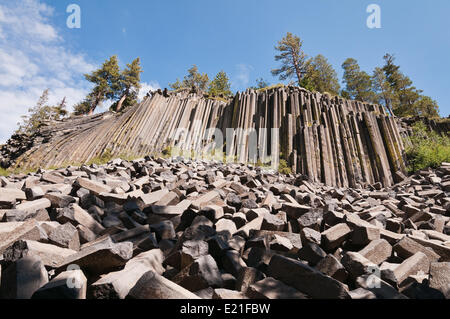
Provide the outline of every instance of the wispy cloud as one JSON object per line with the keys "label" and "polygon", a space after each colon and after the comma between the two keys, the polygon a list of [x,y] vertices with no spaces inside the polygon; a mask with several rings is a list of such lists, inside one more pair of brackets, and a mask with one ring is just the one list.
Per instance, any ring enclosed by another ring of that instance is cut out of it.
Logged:
{"label": "wispy cloud", "polygon": [[55,103],[65,97],[68,105],[72,106],[83,98],[89,90],[89,86],[83,78],[83,74],[91,71],[94,67],[85,56],[68,50],[64,45],[64,40],[50,22],[55,9],[37,0],[19,0],[0,4],[0,110],[2,114],[0,129],[0,144],[5,142],[16,128],[21,116],[27,113],[28,108],[34,105],[44,89],[50,88],[50,103]]}
{"label": "wispy cloud", "polygon": [[250,80],[250,74],[253,69],[253,67],[252,66],[247,64],[241,63],[242,64],[237,64],[236,67],[237,72],[232,76],[232,85],[234,89],[246,89],[249,84]]}
{"label": "wispy cloud", "polygon": [[138,100],[140,101],[144,100],[143,99],[149,91],[153,91],[161,88],[158,82],[154,81],[153,81],[149,83],[144,82],[142,83],[141,84],[141,88],[138,95]]}

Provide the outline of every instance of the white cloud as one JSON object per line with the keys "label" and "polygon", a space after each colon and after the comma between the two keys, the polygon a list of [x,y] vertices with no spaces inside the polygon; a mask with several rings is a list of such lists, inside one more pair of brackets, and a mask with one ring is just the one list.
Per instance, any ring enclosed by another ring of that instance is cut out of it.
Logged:
{"label": "white cloud", "polygon": [[29,107],[35,105],[39,97],[45,89],[50,88],[49,103],[56,103],[66,96],[67,105],[72,106],[83,98],[89,90],[89,84],[83,79],[83,74],[91,71],[95,67],[81,54],[75,53],[65,48],[63,39],[49,21],[55,9],[37,0],[19,0],[0,4],[0,109],[2,115],[0,122],[0,144],[5,142],[17,127],[17,122],[21,121],[21,116],[26,114]]}
{"label": "white cloud", "polygon": [[238,88],[246,89],[249,83],[250,79],[250,73],[253,69],[254,68],[250,65],[242,63],[243,64],[240,64],[236,65],[237,73],[233,78],[232,85],[233,87]]}
{"label": "white cloud", "polygon": [[154,91],[161,88],[158,82],[151,81],[153,82],[147,83],[145,82],[141,83],[141,88],[138,95],[138,100],[141,101],[146,95],[149,91]]}

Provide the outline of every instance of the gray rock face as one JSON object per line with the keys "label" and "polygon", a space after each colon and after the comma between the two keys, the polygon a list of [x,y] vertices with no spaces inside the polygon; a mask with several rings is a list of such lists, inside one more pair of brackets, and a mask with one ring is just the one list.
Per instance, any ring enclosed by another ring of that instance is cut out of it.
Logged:
{"label": "gray rock face", "polygon": [[[258,132],[262,129],[280,128],[278,145],[286,151],[285,156],[294,173],[306,175],[314,182],[323,182],[327,185],[341,187],[355,187],[359,184],[389,186],[401,179],[406,170],[403,160],[404,144],[400,138],[406,134],[399,120],[388,116],[382,106],[330,97],[326,94],[312,93],[298,87],[287,86],[261,91],[248,90],[225,102],[186,92],[177,92],[170,94],[151,93],[142,103],[119,115],[106,113],[83,117],[73,117],[60,122],[48,122],[33,136],[15,135],[0,149],[0,166],[5,167],[14,166],[17,161],[22,167],[45,166],[60,166],[64,163],[86,162],[108,150],[116,157],[124,152],[145,154],[164,151],[174,146],[173,137],[178,129],[189,128],[189,133],[181,137],[179,142],[188,150],[199,152],[203,144],[203,139],[210,129],[220,129],[225,134],[227,128],[240,129],[254,128]],[[246,150],[250,147],[245,134],[238,134],[236,142],[226,141],[230,148],[230,157],[238,156],[243,163],[249,162],[249,156],[241,150],[241,146]],[[243,194],[248,190],[258,187],[261,182],[252,176],[247,179],[236,193]],[[165,169],[157,172],[159,181],[170,183],[176,179],[174,172]],[[64,176],[47,172],[42,180],[54,183],[64,183]],[[271,134],[258,134],[259,145],[271,145]],[[205,172],[202,176],[210,184],[220,180],[213,172]],[[206,125],[192,125],[191,120],[210,119]],[[243,199],[242,204],[251,207],[255,204],[252,199]],[[91,185],[87,188],[96,192],[105,188]],[[383,192],[372,194],[382,199],[388,196]],[[147,168],[133,168],[136,172],[151,171]],[[336,190],[335,197],[342,200],[341,190]],[[273,154],[272,161],[279,162],[279,156]],[[377,154],[377,161],[371,160],[371,154]],[[135,125],[137,118],[146,119]],[[111,193],[109,186],[105,193]],[[117,160],[114,165],[122,165]],[[294,136],[297,142],[293,144]]]}
{"label": "gray rock face", "polygon": [[444,164],[438,169],[419,172],[391,187],[386,187],[380,181],[365,188],[334,187],[315,182],[296,174],[286,175],[245,164],[222,164],[217,162],[148,157],[132,161],[114,160],[106,164],[77,167],[0,178],[1,189],[11,203],[0,209],[0,244],[1,298],[61,299],[193,298],[324,299],[348,299],[449,298],[450,235],[446,231],[450,225],[450,164]]}

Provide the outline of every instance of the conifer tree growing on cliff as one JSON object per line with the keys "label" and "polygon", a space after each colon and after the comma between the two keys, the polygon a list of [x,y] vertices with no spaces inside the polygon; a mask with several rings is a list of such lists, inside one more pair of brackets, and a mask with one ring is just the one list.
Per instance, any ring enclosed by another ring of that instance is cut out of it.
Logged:
{"label": "conifer tree growing on cliff", "polygon": [[291,78],[295,76],[297,80],[298,85],[301,85],[302,78],[306,72],[306,61],[307,55],[303,52],[302,47],[303,43],[299,37],[288,32],[285,37],[281,40],[275,48],[280,53],[274,57],[276,61],[281,61],[281,66],[277,69],[273,69],[271,72],[273,76],[279,76],[279,79],[283,81]]}
{"label": "conifer tree growing on cliff", "polygon": [[18,123],[19,127],[16,133],[27,134],[31,135],[37,131],[42,125],[45,121],[59,120],[67,115],[66,104],[66,98],[64,97],[59,104],[54,106],[48,105],[49,93],[49,89],[43,90],[43,92],[35,106],[28,109],[28,115],[22,116],[22,123]]}
{"label": "conifer tree growing on cliff", "polygon": [[123,108],[133,105],[137,103],[137,99],[141,85],[140,84],[140,75],[143,71],[140,65],[140,58],[136,58],[131,64],[127,64],[127,66],[121,73],[118,82],[116,90],[117,92],[115,97],[119,99],[112,107],[115,111],[119,111]]}
{"label": "conifer tree growing on cliff", "polygon": [[413,83],[411,79],[400,71],[400,66],[395,64],[395,57],[391,54],[386,54],[384,57],[385,63],[382,69],[384,73],[386,80],[389,85],[391,93],[391,107],[396,116],[425,116],[430,118],[439,117],[439,108],[436,102],[429,97],[421,94],[423,91],[417,89],[412,85]]}
{"label": "conifer tree growing on cliff", "polygon": [[344,72],[343,78],[346,85],[346,87],[341,93],[343,97],[360,101],[367,102],[372,102],[375,97],[375,93],[373,92],[373,88],[372,77],[364,71],[361,70],[357,60],[352,58],[348,58],[342,65]]}
{"label": "conifer tree growing on cliff", "polygon": [[213,96],[217,96],[221,95],[228,96],[232,94],[231,89],[231,85],[229,81],[229,79],[227,75],[224,71],[220,71],[216,76],[211,82],[209,86],[209,89],[208,93]]}
{"label": "conifer tree growing on cliff", "polygon": [[316,91],[322,93],[328,93],[338,95],[340,88],[339,81],[335,70],[324,56],[319,54],[315,57],[310,59],[306,62],[306,72],[301,82],[301,87],[311,91]]}
{"label": "conifer tree growing on cliff", "polygon": [[75,106],[75,114],[93,114],[98,105],[102,103],[106,99],[114,99],[120,87],[120,70],[118,64],[118,60],[116,54],[104,62],[101,68],[94,71],[90,74],[85,74],[85,79],[94,84],[94,87],[83,102]]}
{"label": "conifer tree growing on cliff", "polygon": [[183,81],[178,80],[174,83],[168,85],[174,90],[183,89],[188,89],[195,88],[203,92],[207,92],[209,81],[209,76],[205,73],[201,74],[198,70],[198,66],[194,65],[188,71],[188,75],[184,77]]}

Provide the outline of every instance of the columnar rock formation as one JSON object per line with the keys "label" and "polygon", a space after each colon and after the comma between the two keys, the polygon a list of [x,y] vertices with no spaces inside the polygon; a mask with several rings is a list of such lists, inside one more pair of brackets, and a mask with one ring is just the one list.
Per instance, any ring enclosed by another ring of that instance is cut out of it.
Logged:
{"label": "columnar rock formation", "polygon": [[[106,113],[90,117],[78,118],[45,128],[43,132],[53,132],[50,136],[37,143],[17,159],[15,167],[61,166],[73,163],[83,163],[106,152],[116,156],[139,156],[176,148],[196,154],[203,154],[206,145],[214,145],[216,157],[220,151],[226,151],[227,158],[237,160],[242,163],[255,162],[267,163],[267,158],[274,167],[282,157],[286,159],[295,173],[307,175],[312,181],[340,187],[356,187],[379,182],[386,186],[394,185],[394,179],[405,171],[403,155],[404,149],[401,130],[396,119],[388,116],[382,107],[309,92],[297,87],[280,87],[261,91],[248,90],[238,94],[229,102],[181,92],[169,95],[156,93],[151,95],[142,103],[121,114]],[[3,163],[14,159],[7,145],[2,149]],[[218,142],[218,132],[222,132],[225,144]],[[229,133],[230,128],[235,130],[231,140]]]}

